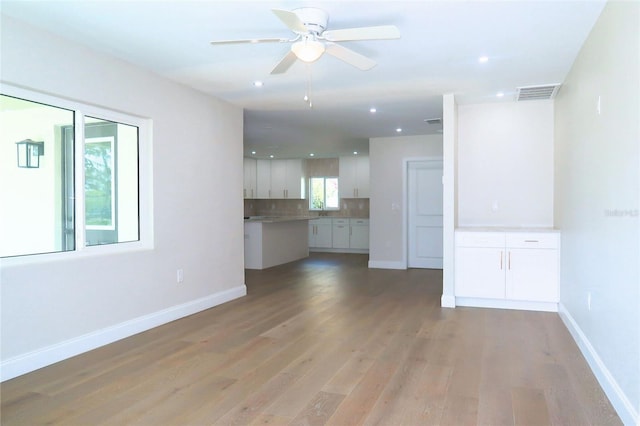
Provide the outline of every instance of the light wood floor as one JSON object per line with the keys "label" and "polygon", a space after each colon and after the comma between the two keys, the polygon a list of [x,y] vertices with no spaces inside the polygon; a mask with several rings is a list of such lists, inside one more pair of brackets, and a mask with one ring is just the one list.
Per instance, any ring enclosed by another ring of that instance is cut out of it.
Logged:
{"label": "light wood floor", "polygon": [[310,259],[262,271],[247,271],[248,296],[1,384],[1,425],[63,424],[68,425],[121,425],[248,424],[343,425],[366,424],[393,425],[545,425],[613,425],[621,423],[557,314],[468,308],[440,309],[441,271],[426,270],[391,271],[366,269],[367,255],[314,254]]}

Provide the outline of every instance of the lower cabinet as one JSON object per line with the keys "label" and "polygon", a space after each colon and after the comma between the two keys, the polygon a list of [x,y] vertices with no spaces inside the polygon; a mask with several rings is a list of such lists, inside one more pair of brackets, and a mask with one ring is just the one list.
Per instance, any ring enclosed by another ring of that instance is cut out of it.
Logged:
{"label": "lower cabinet", "polygon": [[[456,304],[468,304],[484,306],[492,306],[488,300],[494,301],[493,306],[498,307],[549,310],[556,310],[559,299],[559,235],[558,231],[516,232],[500,232],[456,231],[455,276],[455,288]],[[467,300],[464,298],[474,298],[475,302]],[[513,302],[501,304],[500,301]]]}
{"label": "lower cabinet", "polygon": [[357,218],[321,218],[309,220],[309,249],[327,249],[327,251],[343,252],[356,252],[361,253],[369,249],[369,220]]}
{"label": "lower cabinet", "polygon": [[318,219],[309,220],[309,248],[332,248],[332,218],[320,218]]}

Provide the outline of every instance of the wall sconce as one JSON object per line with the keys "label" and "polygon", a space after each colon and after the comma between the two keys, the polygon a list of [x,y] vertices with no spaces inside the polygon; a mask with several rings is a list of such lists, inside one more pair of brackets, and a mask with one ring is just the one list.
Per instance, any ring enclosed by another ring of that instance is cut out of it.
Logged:
{"label": "wall sconce", "polygon": [[17,157],[18,167],[23,168],[39,168],[39,157],[44,155],[44,142],[37,142],[30,139],[26,139],[16,143],[17,147]]}

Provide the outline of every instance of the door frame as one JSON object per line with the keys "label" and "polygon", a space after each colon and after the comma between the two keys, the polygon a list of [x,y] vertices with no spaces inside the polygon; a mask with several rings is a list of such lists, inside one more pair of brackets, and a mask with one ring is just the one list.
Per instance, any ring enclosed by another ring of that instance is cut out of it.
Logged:
{"label": "door frame", "polygon": [[[443,175],[444,173],[444,160],[443,156],[427,156],[425,157],[409,157],[403,158],[403,170],[402,174],[403,178],[403,191],[402,208],[404,213],[402,216],[402,245],[403,249],[402,256],[402,264],[404,265],[404,269],[408,269],[408,236],[409,228],[408,230],[409,216],[409,190],[408,186],[409,182],[409,163],[414,162],[421,162],[438,161],[443,164]],[[444,218],[444,206],[443,208],[443,220]],[[444,187],[443,189],[443,196],[444,194]]]}

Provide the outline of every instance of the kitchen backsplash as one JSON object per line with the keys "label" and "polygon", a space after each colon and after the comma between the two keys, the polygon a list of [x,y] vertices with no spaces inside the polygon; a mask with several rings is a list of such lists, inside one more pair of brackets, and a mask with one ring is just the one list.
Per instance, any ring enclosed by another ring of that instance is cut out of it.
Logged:
{"label": "kitchen backsplash", "polygon": [[336,217],[344,217],[365,218],[369,218],[369,199],[362,198],[358,199],[341,199],[340,206],[340,210],[320,212],[316,211],[309,211],[308,206],[308,200],[299,200],[277,199],[272,200],[266,199],[244,199],[244,216],[320,216],[321,212],[323,216]]}

